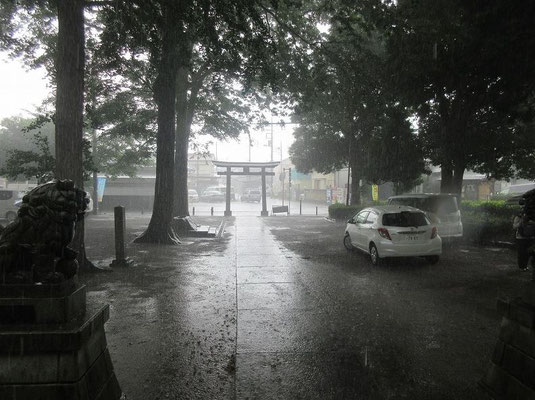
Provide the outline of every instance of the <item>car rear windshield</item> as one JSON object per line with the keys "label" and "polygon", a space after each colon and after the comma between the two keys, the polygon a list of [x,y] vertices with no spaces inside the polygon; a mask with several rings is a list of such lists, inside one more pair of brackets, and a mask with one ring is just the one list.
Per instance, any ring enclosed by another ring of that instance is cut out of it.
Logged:
{"label": "car rear windshield", "polygon": [[403,211],[404,212],[392,213],[384,214],[382,220],[383,226],[400,227],[407,227],[422,226],[429,225],[429,222],[427,218],[423,213],[419,212]]}
{"label": "car rear windshield", "polygon": [[437,197],[419,198],[415,197],[399,198],[395,198],[391,200],[390,204],[402,205],[409,206],[440,215],[444,215],[454,213],[458,211],[457,202],[455,196],[435,196]]}

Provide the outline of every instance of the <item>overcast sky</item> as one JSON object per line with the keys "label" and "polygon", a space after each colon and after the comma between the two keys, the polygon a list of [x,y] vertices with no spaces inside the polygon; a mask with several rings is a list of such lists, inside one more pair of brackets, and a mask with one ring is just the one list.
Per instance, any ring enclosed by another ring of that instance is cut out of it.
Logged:
{"label": "overcast sky", "polygon": [[47,84],[44,70],[38,70],[26,71],[22,64],[18,61],[10,60],[5,53],[0,52],[0,120],[4,118],[16,115],[30,116],[41,103],[48,93]]}

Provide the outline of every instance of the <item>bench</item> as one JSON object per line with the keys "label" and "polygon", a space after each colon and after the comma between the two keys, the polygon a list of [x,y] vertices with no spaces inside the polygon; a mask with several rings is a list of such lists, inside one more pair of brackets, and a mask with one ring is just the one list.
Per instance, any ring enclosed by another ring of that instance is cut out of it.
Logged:
{"label": "bench", "polygon": [[272,214],[279,213],[284,213],[282,212],[288,213],[288,206],[276,205],[278,206],[272,206]]}

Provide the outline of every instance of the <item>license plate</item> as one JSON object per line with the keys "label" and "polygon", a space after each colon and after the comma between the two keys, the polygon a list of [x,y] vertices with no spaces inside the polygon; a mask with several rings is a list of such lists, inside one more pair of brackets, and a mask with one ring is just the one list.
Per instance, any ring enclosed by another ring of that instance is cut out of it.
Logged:
{"label": "license plate", "polygon": [[406,241],[416,241],[420,238],[418,236],[412,235],[406,235],[405,238],[406,236]]}

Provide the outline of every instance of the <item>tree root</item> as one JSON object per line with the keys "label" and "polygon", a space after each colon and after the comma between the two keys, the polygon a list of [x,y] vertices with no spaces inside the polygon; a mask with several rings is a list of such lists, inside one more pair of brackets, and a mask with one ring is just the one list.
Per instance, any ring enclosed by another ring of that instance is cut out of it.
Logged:
{"label": "tree root", "polygon": [[176,245],[181,243],[180,239],[171,227],[167,228],[166,230],[162,229],[153,229],[149,226],[145,232],[134,240],[134,243],[150,243],[166,245]]}

